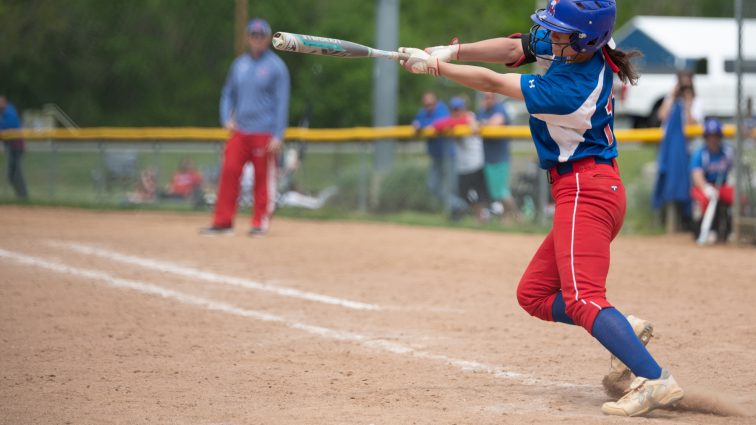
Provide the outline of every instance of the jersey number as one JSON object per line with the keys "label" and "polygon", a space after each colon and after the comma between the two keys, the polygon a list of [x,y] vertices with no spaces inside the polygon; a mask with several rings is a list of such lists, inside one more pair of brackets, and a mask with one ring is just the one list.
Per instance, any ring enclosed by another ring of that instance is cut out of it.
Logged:
{"label": "jersey number", "polygon": [[605,109],[607,113],[610,117],[613,113],[614,93],[614,89],[613,86],[609,96],[607,100]]}

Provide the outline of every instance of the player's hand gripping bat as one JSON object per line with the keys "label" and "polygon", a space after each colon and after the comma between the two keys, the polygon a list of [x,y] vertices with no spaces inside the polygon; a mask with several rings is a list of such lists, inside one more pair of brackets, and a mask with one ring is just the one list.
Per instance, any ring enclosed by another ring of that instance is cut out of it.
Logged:
{"label": "player's hand gripping bat", "polygon": [[272,39],[272,45],[278,50],[328,56],[333,56],[349,58],[382,58],[396,61],[407,60],[411,55],[393,51],[388,51],[376,49],[353,42],[337,39],[283,32],[276,32]]}

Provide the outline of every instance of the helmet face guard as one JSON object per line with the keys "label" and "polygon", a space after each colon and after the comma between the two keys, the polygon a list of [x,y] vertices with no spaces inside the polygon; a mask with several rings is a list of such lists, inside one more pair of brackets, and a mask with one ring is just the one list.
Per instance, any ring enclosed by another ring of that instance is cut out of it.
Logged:
{"label": "helmet face guard", "polygon": [[[572,40],[573,36],[571,33],[570,42],[564,43],[558,43],[551,40],[551,36],[552,30],[547,29],[539,25],[533,25],[530,30],[529,48],[531,53],[538,58],[550,61],[559,62],[569,62],[571,58],[565,54],[565,50],[569,47],[572,47]],[[552,55],[548,55],[538,54],[537,51],[536,45],[544,43],[551,45]]]}
{"label": "helmet face guard", "polygon": [[[547,8],[537,10],[530,18],[535,24],[531,30],[531,41],[530,48],[535,56],[535,43],[547,43],[551,45],[555,58],[536,55],[541,58],[552,60],[570,60],[564,58],[565,47],[569,46],[578,54],[587,54],[596,52],[608,43],[611,38],[616,16],[616,7],[615,0],[548,0]],[[553,43],[550,38],[551,31],[570,35],[570,43]]]}

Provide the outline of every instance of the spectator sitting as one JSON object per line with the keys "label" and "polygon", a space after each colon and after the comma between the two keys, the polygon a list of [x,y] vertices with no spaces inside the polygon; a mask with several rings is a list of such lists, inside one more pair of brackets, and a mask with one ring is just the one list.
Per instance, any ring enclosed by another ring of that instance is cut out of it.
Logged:
{"label": "spectator sitting", "polygon": [[195,205],[201,205],[204,198],[204,195],[202,187],[203,183],[203,178],[201,173],[197,171],[192,160],[188,159],[183,159],[179,164],[178,168],[174,173],[171,180],[166,189],[160,193],[160,198],[167,199],[193,200]]}
{"label": "spectator sitting", "polygon": [[157,191],[156,172],[154,168],[149,167],[141,171],[139,180],[136,185],[135,190],[127,195],[127,202],[137,204],[155,202]]}
{"label": "spectator sitting", "polygon": [[[488,210],[482,207],[488,202],[488,194],[483,171],[484,161],[483,142],[478,134],[471,135],[457,138],[456,143],[457,153],[456,170],[458,174],[459,186],[459,196],[466,201],[472,212],[481,222],[488,219]],[[450,99],[451,114],[449,118],[436,121],[433,126],[440,132],[447,130],[459,125],[465,125],[470,126],[474,133],[477,133],[478,124],[474,113],[467,109],[467,102],[464,97],[458,96]]]}
{"label": "spectator sitting", "polygon": [[[717,118],[707,118],[704,124],[704,132],[705,144],[693,153],[690,167],[692,184],[691,196],[699,207],[696,216],[702,216],[712,198],[718,196],[720,204],[729,207],[733,204],[734,190],[732,186],[727,183],[727,176],[733,164],[734,153],[732,147],[723,142],[722,124]],[[718,240],[723,243],[727,238],[728,234],[718,234]],[[696,237],[700,232],[700,219],[694,229]],[[729,220],[726,229],[729,234]]]}

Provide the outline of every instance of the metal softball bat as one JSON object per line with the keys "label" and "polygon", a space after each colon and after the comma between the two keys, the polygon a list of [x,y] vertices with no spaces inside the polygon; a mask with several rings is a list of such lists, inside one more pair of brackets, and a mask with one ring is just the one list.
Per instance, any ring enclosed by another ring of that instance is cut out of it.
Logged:
{"label": "metal softball bat", "polygon": [[332,56],[348,58],[382,58],[396,61],[408,59],[410,55],[393,51],[388,51],[376,49],[367,46],[352,42],[338,39],[307,35],[284,32],[276,32],[272,39],[272,44],[275,49],[283,51],[311,54],[326,56]]}

